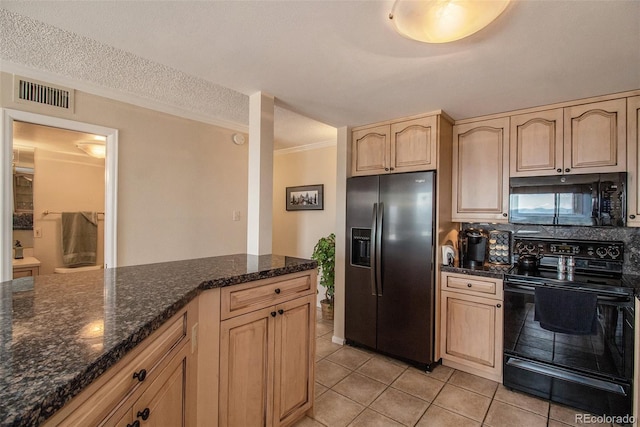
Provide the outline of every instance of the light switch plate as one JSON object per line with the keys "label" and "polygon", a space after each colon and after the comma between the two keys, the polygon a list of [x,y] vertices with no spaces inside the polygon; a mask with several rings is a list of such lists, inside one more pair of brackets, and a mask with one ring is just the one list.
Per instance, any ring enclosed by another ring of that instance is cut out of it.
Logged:
{"label": "light switch plate", "polygon": [[34,238],[42,238],[42,231],[41,227],[38,227],[34,228]]}
{"label": "light switch plate", "polygon": [[233,213],[232,217],[233,221],[240,221],[241,216],[241,212],[237,210],[234,210]]}

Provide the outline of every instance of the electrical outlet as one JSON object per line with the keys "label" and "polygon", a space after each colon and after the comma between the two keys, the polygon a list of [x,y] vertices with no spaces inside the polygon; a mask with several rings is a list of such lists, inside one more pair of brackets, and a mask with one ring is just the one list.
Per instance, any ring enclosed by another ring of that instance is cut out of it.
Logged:
{"label": "electrical outlet", "polygon": [[232,217],[233,221],[240,221],[241,216],[241,212],[234,209]]}
{"label": "electrical outlet", "polygon": [[41,227],[38,227],[34,228],[34,238],[42,238],[42,231]]}

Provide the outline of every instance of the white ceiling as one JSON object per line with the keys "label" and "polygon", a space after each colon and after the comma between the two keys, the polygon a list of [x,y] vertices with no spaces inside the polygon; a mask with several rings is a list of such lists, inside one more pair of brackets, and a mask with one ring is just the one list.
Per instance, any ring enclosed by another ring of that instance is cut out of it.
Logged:
{"label": "white ceiling", "polygon": [[[640,88],[640,1],[517,0],[488,28],[464,40],[444,45],[429,45],[405,39],[394,32],[387,16],[394,1],[311,1],[210,1],[48,2],[3,0],[0,6],[0,58],[8,62],[33,67],[122,91],[148,97],[245,126],[248,122],[248,96],[260,90],[277,97],[276,138],[304,141],[304,130],[313,129],[312,121],[297,135],[278,125],[279,116],[294,122],[302,115],[335,127],[358,125],[440,109],[459,119]],[[321,124],[313,142],[335,138],[335,129]]]}

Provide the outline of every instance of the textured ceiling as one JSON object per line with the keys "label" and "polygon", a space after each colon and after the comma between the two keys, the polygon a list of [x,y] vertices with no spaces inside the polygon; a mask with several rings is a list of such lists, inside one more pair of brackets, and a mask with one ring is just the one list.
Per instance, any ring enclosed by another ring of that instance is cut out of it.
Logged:
{"label": "textured ceiling", "polygon": [[[394,32],[387,17],[394,1],[212,1],[48,2],[3,0],[0,6],[0,57],[7,61],[90,82],[224,120],[244,124],[248,122],[248,95],[261,90],[276,96],[280,110],[284,108],[333,126],[357,125],[439,109],[458,119],[640,88],[640,1],[533,0],[515,1],[490,27],[462,41],[443,45],[429,45],[405,39]],[[287,112],[276,111],[276,129],[279,115]]]}

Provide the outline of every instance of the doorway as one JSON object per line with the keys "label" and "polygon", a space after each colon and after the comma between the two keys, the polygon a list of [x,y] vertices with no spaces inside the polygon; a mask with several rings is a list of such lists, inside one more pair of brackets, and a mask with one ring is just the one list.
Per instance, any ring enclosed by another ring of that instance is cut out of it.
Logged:
{"label": "doorway", "polygon": [[[116,260],[117,188],[117,130],[84,123],[14,110],[4,109],[2,113],[2,150],[0,150],[0,163],[3,191],[2,209],[0,211],[0,222],[2,226],[2,235],[0,247],[0,281],[11,280],[13,272],[12,262],[13,254],[13,223],[14,211],[13,170],[12,163],[13,157],[14,125],[39,125],[100,136],[106,148],[104,163],[104,206],[103,215],[98,215],[103,218],[104,244],[100,246],[105,268],[117,266]],[[56,213],[62,210],[41,208],[33,212],[35,220],[49,216],[50,221],[56,214],[43,215],[45,209]],[[42,234],[44,230],[40,227],[33,232]]]}

